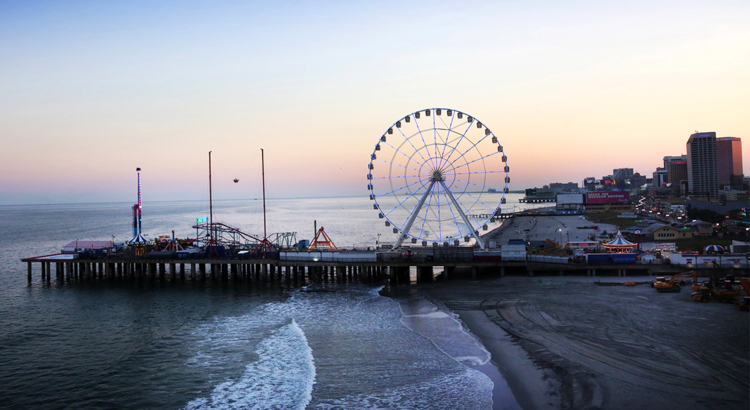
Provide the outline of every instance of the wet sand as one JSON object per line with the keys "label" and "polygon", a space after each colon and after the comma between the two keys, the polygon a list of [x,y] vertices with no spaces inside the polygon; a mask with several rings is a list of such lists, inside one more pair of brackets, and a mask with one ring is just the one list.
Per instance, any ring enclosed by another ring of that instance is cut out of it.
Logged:
{"label": "wet sand", "polygon": [[[618,278],[507,277],[502,279],[440,283],[416,287],[422,296],[455,312],[468,329],[479,338],[492,356],[492,362],[512,391],[518,405],[526,409],[748,409],[750,401],[750,316],[728,304],[691,302],[688,290],[672,294],[660,294],[646,284],[633,287],[593,285],[594,280],[622,281]],[[627,278],[631,280],[646,281],[650,278]],[[507,408],[495,402],[494,409]]]}

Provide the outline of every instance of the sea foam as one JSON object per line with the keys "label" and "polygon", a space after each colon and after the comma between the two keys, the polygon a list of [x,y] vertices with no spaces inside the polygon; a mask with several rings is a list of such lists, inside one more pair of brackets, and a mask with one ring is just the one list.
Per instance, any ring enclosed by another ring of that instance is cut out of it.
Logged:
{"label": "sea foam", "polygon": [[293,318],[290,323],[279,328],[256,346],[258,360],[247,365],[244,373],[238,380],[228,380],[216,386],[209,397],[194,399],[185,408],[190,410],[207,409],[304,409],[312,398],[312,390],[316,374],[312,351],[308,344],[304,333]]}
{"label": "sea foam", "polygon": [[399,303],[402,313],[402,322],[406,327],[430,340],[436,347],[455,360],[469,366],[484,365],[490,361],[491,356],[480,341],[472,334],[465,327],[456,314],[452,312],[439,309],[436,305],[420,296],[413,296],[409,298],[399,299]]}

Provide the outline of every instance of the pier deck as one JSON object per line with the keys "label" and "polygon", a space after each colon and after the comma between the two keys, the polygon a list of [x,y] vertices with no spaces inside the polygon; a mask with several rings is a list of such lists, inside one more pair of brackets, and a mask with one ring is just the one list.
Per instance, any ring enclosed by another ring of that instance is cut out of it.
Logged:
{"label": "pier deck", "polygon": [[[669,275],[684,271],[684,267],[665,264],[629,264],[593,265],[570,263],[565,264],[524,261],[475,261],[464,258],[429,260],[400,257],[374,261],[331,261],[251,259],[152,259],[141,257],[110,257],[86,259],[77,258],[73,255],[56,254],[21,259],[27,264],[28,283],[33,281],[34,265],[38,265],[42,282],[51,282],[53,276],[60,282],[115,279],[124,280],[193,281],[215,281],[285,283],[290,286],[324,282],[345,283],[351,282],[405,284],[411,283],[412,272],[416,271],[417,283],[430,282],[436,279],[436,268],[442,269],[438,279],[516,276],[618,276]],[[732,269],[711,269],[718,274],[729,273]]]}

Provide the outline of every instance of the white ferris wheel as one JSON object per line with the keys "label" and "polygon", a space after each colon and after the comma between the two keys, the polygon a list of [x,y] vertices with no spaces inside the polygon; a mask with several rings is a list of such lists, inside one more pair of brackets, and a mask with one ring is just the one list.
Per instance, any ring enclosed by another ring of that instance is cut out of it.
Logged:
{"label": "white ferris wheel", "polygon": [[447,108],[431,108],[414,112],[398,120],[384,132],[375,146],[368,168],[368,188],[374,208],[398,236],[394,249],[410,238],[412,243],[459,244],[462,239],[468,243],[473,237],[479,247],[485,248],[478,231],[487,229],[487,223],[498,217],[510,182],[507,157],[496,135],[482,122],[467,113]]}

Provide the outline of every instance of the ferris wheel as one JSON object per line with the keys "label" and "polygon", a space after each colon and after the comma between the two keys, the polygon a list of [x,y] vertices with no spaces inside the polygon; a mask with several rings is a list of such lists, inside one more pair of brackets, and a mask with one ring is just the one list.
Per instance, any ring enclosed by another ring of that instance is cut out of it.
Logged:
{"label": "ferris wheel", "polygon": [[412,243],[459,244],[462,239],[469,243],[472,237],[480,247],[485,248],[478,231],[488,229],[487,224],[500,215],[500,205],[504,204],[509,182],[509,169],[503,147],[489,128],[475,117],[463,112],[445,108],[431,108],[414,112],[400,119],[387,129],[375,145],[368,168],[368,188],[374,209],[379,210],[379,215],[398,237],[394,249],[410,238]]}

